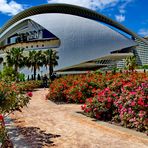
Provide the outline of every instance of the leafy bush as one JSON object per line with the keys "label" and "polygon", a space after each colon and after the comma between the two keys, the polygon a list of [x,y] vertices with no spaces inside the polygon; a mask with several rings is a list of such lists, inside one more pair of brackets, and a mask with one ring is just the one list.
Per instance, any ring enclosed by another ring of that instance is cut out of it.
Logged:
{"label": "leafy bush", "polygon": [[127,74],[120,75],[113,77],[112,75],[108,81],[112,78],[114,81],[106,88],[102,90],[99,90],[96,95],[92,98],[87,99],[85,104],[82,107],[82,108],[86,114],[92,117],[103,120],[108,120],[119,123],[124,126],[129,128],[133,128],[139,131],[148,132],[148,79],[147,74],[137,73],[125,73]]}
{"label": "leafy bush", "polygon": [[13,68],[13,67],[4,66],[4,67],[0,74],[0,78],[3,82],[4,81],[8,82],[9,80],[9,82],[16,81],[17,76],[18,78],[18,80],[21,81],[25,81],[25,74],[21,73],[16,73],[16,72]]}
{"label": "leafy bush", "polygon": [[67,76],[57,79],[51,83],[49,93],[46,98],[55,101],[61,101],[77,103],[86,103],[82,107],[85,114],[89,116],[94,117],[100,120],[106,120],[117,123],[129,128],[133,128],[140,131],[147,132],[148,130],[148,73],[143,73],[131,72],[125,71],[125,72],[113,74],[114,73],[108,73],[104,74],[99,72],[95,73],[89,73],[85,75],[75,75]]}
{"label": "leafy bush", "polygon": [[93,74],[88,74],[87,76],[83,75],[66,76],[55,80],[51,83],[50,87],[50,91],[48,95],[47,94],[47,98],[53,101],[60,101],[71,102],[80,103],[84,103],[87,98],[93,96],[93,89],[100,87],[103,87],[101,82],[98,86],[97,81],[97,80],[95,76],[98,76]]}
{"label": "leafy bush", "polygon": [[144,69],[148,69],[148,65],[143,65],[142,68]]}
{"label": "leafy bush", "polygon": [[42,82],[41,81],[29,80],[31,81],[19,82],[17,84],[17,88],[18,86],[19,91],[23,92],[24,91],[31,91],[36,88],[39,88],[40,87]]}
{"label": "leafy bush", "polygon": [[108,88],[106,88],[101,91],[100,89],[98,90],[97,91],[97,96],[96,94],[93,98],[89,98],[86,100],[86,104],[83,105],[82,108],[86,114],[92,117],[94,117],[101,120],[111,120],[112,116],[113,116],[113,112],[115,108],[113,104],[115,99],[116,99],[117,95],[116,93],[112,91]]}
{"label": "leafy bush", "polygon": [[2,80],[7,82],[10,81],[8,82],[15,81],[16,77],[16,75],[17,75],[15,70],[11,67],[4,66],[3,71],[1,73],[1,77],[0,75],[1,79]]}
{"label": "leafy bush", "polygon": [[[138,86],[136,86],[132,84],[130,84],[130,88],[129,89],[129,84],[124,84],[122,88],[122,93],[121,93],[119,98],[114,101],[114,105],[116,106],[118,113],[114,120],[120,120],[122,125],[126,127],[133,128],[134,128],[140,131],[148,131],[148,90],[148,83],[144,82],[145,83],[142,83]],[[132,87],[132,91],[131,89]]]}
{"label": "leafy bush", "polygon": [[31,96],[32,98],[32,94],[33,93],[29,92],[26,94],[22,94],[20,91],[20,90],[15,83],[10,82],[8,83],[1,81],[0,84],[0,143],[4,144],[4,141],[7,140],[8,140],[7,133],[5,127],[4,120],[5,116],[12,112],[18,110],[16,111],[21,111],[21,107],[22,109],[25,105],[26,106],[30,99]]}
{"label": "leafy bush", "polygon": [[30,99],[30,97],[29,96],[25,94],[21,94],[16,84],[14,83],[10,83],[0,82],[0,112],[1,114],[5,114],[11,112],[15,110],[19,110],[24,106],[26,106]]}

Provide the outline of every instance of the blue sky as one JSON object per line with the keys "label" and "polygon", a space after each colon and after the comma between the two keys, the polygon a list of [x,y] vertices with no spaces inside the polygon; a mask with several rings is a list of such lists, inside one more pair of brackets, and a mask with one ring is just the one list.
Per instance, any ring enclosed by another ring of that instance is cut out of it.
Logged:
{"label": "blue sky", "polygon": [[128,28],[142,36],[148,36],[148,0],[0,0],[0,28],[10,19],[16,14],[30,7],[42,4],[53,3],[64,3],[73,4],[81,6],[86,7],[93,10],[103,14],[119,22]]}

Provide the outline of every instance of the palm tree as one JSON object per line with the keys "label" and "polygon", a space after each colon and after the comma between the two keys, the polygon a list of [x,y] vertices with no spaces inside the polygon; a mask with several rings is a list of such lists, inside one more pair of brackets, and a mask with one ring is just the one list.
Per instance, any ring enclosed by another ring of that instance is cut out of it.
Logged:
{"label": "palm tree", "polygon": [[137,65],[136,61],[136,57],[134,56],[130,56],[126,58],[125,62],[125,66],[128,70],[132,70],[133,71],[136,67]]}
{"label": "palm tree", "polygon": [[58,65],[58,61],[56,61],[60,58],[59,57],[57,54],[58,52],[57,51],[52,49],[47,49],[49,50],[44,51],[44,61],[43,62],[47,69],[47,65],[49,69],[49,77],[50,79],[53,72],[53,68]]}
{"label": "palm tree", "polygon": [[0,63],[1,65],[3,61],[3,57],[0,57]]}
{"label": "palm tree", "polygon": [[13,48],[9,51],[5,53],[7,53],[6,58],[8,66],[12,67],[10,66],[14,67],[14,69],[16,72],[16,80],[18,80],[18,72],[19,68],[21,68],[25,66],[23,53],[24,51],[24,49],[22,48]]}
{"label": "palm tree", "polygon": [[42,51],[38,51],[32,50],[34,51],[29,51],[29,55],[30,56],[26,57],[26,65],[28,68],[32,68],[31,69],[34,73],[34,80],[36,80],[36,71],[40,69],[41,66],[43,66],[43,57],[44,57],[42,53]]}

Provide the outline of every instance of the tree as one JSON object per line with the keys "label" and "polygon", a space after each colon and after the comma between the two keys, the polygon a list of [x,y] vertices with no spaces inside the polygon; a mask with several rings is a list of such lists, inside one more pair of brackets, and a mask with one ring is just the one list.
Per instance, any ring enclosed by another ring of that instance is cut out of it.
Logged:
{"label": "tree", "polygon": [[40,74],[37,75],[37,80],[41,80]]}
{"label": "tree", "polygon": [[32,68],[31,69],[34,73],[34,80],[36,80],[36,71],[40,69],[41,66],[43,66],[43,56],[42,51],[38,51],[32,50],[34,51],[29,51],[29,57],[26,57],[26,65],[28,68]]}
{"label": "tree", "polygon": [[25,81],[25,74],[23,73],[19,73],[19,81]]}
{"label": "tree", "polygon": [[0,65],[3,61],[3,57],[0,57]]}
{"label": "tree", "polygon": [[44,61],[43,62],[47,69],[48,66],[49,70],[49,77],[50,79],[53,72],[53,68],[58,65],[58,61],[56,61],[60,58],[59,57],[57,54],[58,52],[57,51],[52,49],[47,49],[49,50],[44,51]]}
{"label": "tree", "polygon": [[2,69],[1,76],[2,80],[7,82],[11,81],[15,81],[16,79],[16,72],[12,67],[4,66],[3,71]]}
{"label": "tree", "polygon": [[27,80],[29,81],[30,79],[28,74]]}
{"label": "tree", "polygon": [[13,67],[14,67],[14,69],[16,72],[16,80],[18,80],[18,72],[19,68],[21,68],[25,66],[23,53],[24,49],[22,48],[12,48],[11,50],[7,52],[6,58],[8,66]]}
{"label": "tree", "polygon": [[136,57],[134,56],[130,56],[126,58],[125,62],[125,66],[128,70],[132,70],[133,71],[136,67],[137,65],[136,61]]}

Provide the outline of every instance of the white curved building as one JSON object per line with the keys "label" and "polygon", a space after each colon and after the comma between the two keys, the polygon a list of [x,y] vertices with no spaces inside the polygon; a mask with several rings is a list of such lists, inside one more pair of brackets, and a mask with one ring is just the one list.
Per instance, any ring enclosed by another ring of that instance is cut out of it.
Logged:
{"label": "white curved building", "polygon": [[[82,65],[87,64],[91,61],[95,61],[96,59],[104,57],[113,53],[119,55],[116,53],[123,53],[127,55],[132,53],[137,48],[135,48],[138,44],[135,40],[135,38],[140,40],[142,42],[147,46],[147,41],[130,31],[126,28],[120,24],[102,15],[88,9],[80,7],[70,5],[62,4],[50,4],[46,5],[43,5],[31,8],[20,13],[15,16],[7,23],[3,27],[0,31],[0,46],[1,51],[5,51],[10,49],[10,47],[22,47],[28,50],[55,48],[58,50],[59,58],[59,64],[56,68],[56,70],[65,69],[70,69],[73,67],[82,67]],[[126,33],[131,36],[131,39],[117,31],[118,29]],[[105,59],[109,62],[110,59]],[[120,59],[117,60],[120,61]]]}

